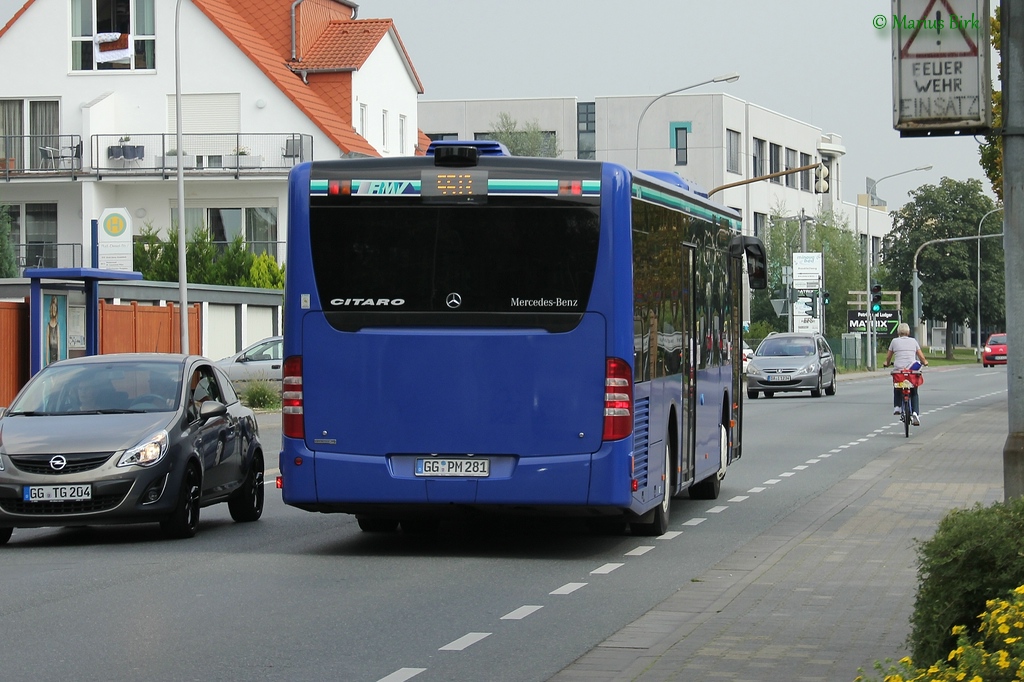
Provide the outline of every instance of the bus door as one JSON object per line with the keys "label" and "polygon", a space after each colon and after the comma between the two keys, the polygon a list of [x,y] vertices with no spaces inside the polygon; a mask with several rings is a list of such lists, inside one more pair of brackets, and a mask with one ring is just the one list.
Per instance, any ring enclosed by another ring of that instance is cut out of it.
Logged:
{"label": "bus door", "polygon": [[695,477],[696,386],[697,346],[695,314],[695,273],[696,247],[691,244],[683,244],[681,281],[683,285],[680,298],[682,330],[682,338],[684,339],[682,376],[683,380],[680,447],[681,469],[680,482],[692,482]]}

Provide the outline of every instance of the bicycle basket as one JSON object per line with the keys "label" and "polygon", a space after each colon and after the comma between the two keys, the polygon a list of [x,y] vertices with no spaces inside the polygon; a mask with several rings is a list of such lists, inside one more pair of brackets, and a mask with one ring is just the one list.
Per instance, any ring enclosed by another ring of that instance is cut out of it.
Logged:
{"label": "bicycle basket", "polygon": [[919,387],[923,382],[923,377],[922,372],[904,369],[893,371],[891,374],[893,379],[894,387],[898,389],[906,388]]}

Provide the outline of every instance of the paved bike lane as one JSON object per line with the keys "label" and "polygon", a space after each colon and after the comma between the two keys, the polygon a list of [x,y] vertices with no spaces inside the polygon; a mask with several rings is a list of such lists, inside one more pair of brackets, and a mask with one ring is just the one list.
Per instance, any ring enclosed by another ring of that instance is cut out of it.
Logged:
{"label": "paved bike lane", "polygon": [[874,662],[908,655],[905,645],[917,582],[915,541],[930,538],[938,522],[951,509],[1002,500],[1002,454],[1007,422],[1005,402],[969,411],[943,424],[914,430],[911,440],[869,464],[799,508],[682,589],[551,678],[550,682],[679,682],[700,679],[769,682],[854,680],[860,667],[871,673]]}

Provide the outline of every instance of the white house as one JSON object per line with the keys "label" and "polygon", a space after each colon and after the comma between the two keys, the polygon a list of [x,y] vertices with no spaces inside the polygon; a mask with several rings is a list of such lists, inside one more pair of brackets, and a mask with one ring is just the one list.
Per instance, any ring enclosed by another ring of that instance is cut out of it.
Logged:
{"label": "white house", "polygon": [[[181,0],[180,9],[181,158],[185,169],[185,224],[209,226],[215,241],[229,241],[241,233],[255,252],[269,251],[283,261],[288,171],[296,162],[354,156],[410,155],[424,152],[426,139],[418,131],[417,98],[423,87],[391,19],[358,19],[358,5],[346,0]],[[7,65],[0,86],[0,204],[7,205],[14,221],[11,237],[25,265],[92,266],[91,222],[109,208],[125,208],[136,236],[146,224],[162,231],[177,222],[176,2],[160,0],[27,0],[0,32],[0,63]]]}

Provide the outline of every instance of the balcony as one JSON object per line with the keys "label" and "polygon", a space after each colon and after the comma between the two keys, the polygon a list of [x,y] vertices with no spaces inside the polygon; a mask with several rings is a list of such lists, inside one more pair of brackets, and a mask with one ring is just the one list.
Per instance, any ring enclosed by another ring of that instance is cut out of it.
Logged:
{"label": "balcony", "polygon": [[[24,136],[0,136],[0,178],[7,181],[45,177],[67,177],[74,180],[81,175],[95,176],[99,180],[110,177],[140,176],[170,177],[176,175],[178,164],[177,136],[169,133],[130,133],[119,135],[94,135],[85,149],[80,135]],[[283,175],[298,163],[312,160],[312,136],[295,133],[257,133],[235,134],[204,133],[200,134],[183,134],[182,160],[186,174],[193,175],[238,178],[251,175]]]}
{"label": "balcony", "polygon": [[82,254],[83,244],[76,243],[32,242],[34,243],[18,243],[12,244],[18,266],[20,271],[27,267],[64,268],[82,268]]}

